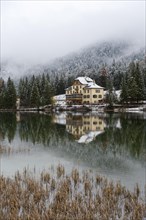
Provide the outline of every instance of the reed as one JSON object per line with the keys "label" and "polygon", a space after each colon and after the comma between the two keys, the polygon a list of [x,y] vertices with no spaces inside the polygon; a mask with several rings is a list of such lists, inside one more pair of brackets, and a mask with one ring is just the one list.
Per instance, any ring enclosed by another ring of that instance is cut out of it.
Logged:
{"label": "reed", "polygon": [[18,171],[13,178],[6,177],[2,175],[0,177],[0,186],[1,190],[0,197],[1,204],[0,205],[0,218],[3,220],[34,220],[66,220],[90,220],[94,219],[103,220],[130,220],[142,220],[145,210],[144,202],[140,197],[140,190],[137,184],[133,192],[129,191],[118,182],[114,184],[113,182],[109,181],[104,177],[99,176],[95,176],[90,172],[80,173],[77,169],[73,169],[70,175],[66,175],[64,167],[60,163],[57,167],[56,172],[52,174],[46,171],[42,171],[39,177],[33,173],[26,169],[21,175]]}

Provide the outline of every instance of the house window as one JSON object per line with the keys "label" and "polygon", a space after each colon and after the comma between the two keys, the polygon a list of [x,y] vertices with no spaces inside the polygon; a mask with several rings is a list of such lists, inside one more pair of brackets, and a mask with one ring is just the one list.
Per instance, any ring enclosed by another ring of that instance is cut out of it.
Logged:
{"label": "house window", "polygon": [[87,98],[90,98],[89,94],[88,96],[87,94]]}
{"label": "house window", "polygon": [[84,95],[84,98],[86,98],[86,95]]}
{"label": "house window", "polygon": [[96,93],[100,93],[100,89],[99,91],[97,88]]}
{"label": "house window", "polygon": [[95,121],[92,123],[95,125],[98,123]]}
{"label": "house window", "polygon": [[89,90],[86,91],[89,93]]}
{"label": "house window", "polygon": [[97,98],[97,95],[93,95],[93,98]]}
{"label": "house window", "polygon": [[98,95],[98,98],[102,98],[102,95]]}

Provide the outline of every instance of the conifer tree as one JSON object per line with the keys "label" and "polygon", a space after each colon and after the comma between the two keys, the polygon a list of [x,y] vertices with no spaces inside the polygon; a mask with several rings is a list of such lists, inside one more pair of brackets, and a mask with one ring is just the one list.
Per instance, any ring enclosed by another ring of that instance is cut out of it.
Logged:
{"label": "conifer tree", "polygon": [[144,98],[144,77],[143,77],[139,67],[139,63],[137,61],[135,68],[135,78],[137,85],[137,95],[136,99],[137,97],[137,103],[139,100],[143,100]]}
{"label": "conifer tree", "polygon": [[47,105],[52,103],[52,98],[51,100],[52,94],[51,87],[48,81],[45,82],[44,93],[44,104]]}
{"label": "conifer tree", "polygon": [[40,103],[40,97],[39,90],[36,83],[34,81],[34,84],[33,84],[30,96],[30,103],[31,107],[39,107]]}
{"label": "conifer tree", "polygon": [[108,91],[107,89],[106,101],[109,105],[110,108],[112,108],[114,104],[117,100],[117,99],[113,86],[113,82],[111,78],[112,77],[108,77],[107,82],[107,87]]}
{"label": "conifer tree", "polygon": [[17,98],[16,93],[16,89],[13,82],[9,76],[7,83],[6,91],[5,100],[5,104],[6,108],[12,109],[16,108],[16,100]]}
{"label": "conifer tree", "polygon": [[6,98],[6,86],[4,81],[1,82],[0,93],[0,109],[6,108],[6,100],[5,102]]}
{"label": "conifer tree", "polygon": [[127,78],[127,74],[124,76],[123,77],[121,85],[121,93],[120,97],[122,102],[128,102],[128,91]]}

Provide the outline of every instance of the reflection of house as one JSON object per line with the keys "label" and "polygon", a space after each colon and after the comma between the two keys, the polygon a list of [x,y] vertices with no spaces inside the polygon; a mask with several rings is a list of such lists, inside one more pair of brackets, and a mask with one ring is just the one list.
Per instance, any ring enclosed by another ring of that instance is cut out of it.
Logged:
{"label": "reflection of house", "polygon": [[69,133],[73,134],[76,139],[77,139],[79,143],[87,143],[93,141],[94,138],[98,135],[104,131],[104,125],[105,127],[103,120],[101,119],[96,115],[73,115],[69,114],[71,115],[67,115],[66,124],[66,129]]}
{"label": "reflection of house", "polygon": [[67,113],[63,112],[59,114],[55,114],[53,117],[53,122],[59,124],[66,125],[66,114]]}
{"label": "reflection of house", "polygon": [[66,89],[66,99],[67,103],[78,104],[97,104],[103,100],[104,95],[104,91],[103,87],[98,86],[95,82],[95,81],[88,77],[79,77],[75,79],[73,83],[70,87]]}

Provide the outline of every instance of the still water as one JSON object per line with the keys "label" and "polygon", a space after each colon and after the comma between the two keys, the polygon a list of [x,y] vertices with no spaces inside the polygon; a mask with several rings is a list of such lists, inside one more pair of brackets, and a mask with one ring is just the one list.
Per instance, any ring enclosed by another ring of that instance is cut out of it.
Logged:
{"label": "still water", "polygon": [[145,113],[106,114],[90,113],[85,114],[77,113],[60,113],[52,115],[33,113],[21,113],[17,114],[11,113],[0,113],[0,143],[7,149],[0,155],[1,169],[1,173],[7,176],[11,176],[18,170],[22,172],[25,166],[30,169],[34,169],[39,172],[50,167],[56,166],[60,163],[64,165],[67,172],[76,167],[82,170],[92,170],[94,173],[103,175],[114,181],[118,180],[129,189],[133,189],[136,183],[139,184],[144,196],[144,190],[146,170],[146,117]]}

